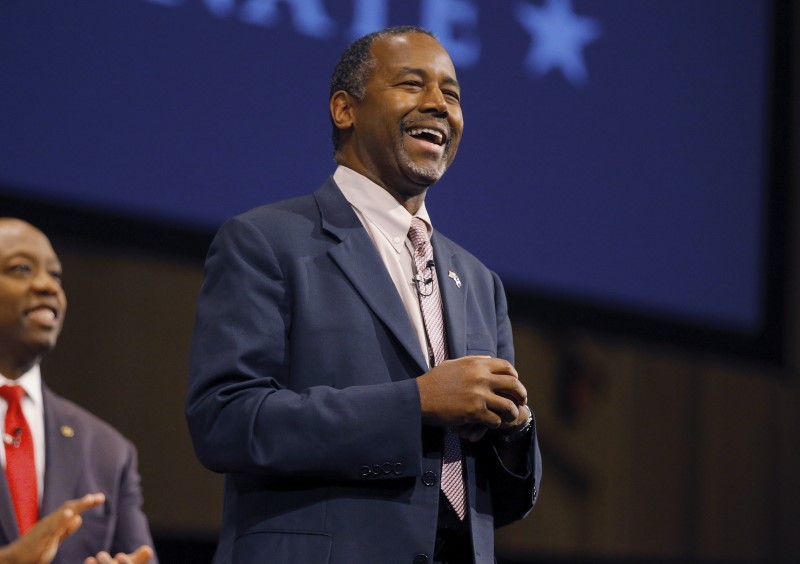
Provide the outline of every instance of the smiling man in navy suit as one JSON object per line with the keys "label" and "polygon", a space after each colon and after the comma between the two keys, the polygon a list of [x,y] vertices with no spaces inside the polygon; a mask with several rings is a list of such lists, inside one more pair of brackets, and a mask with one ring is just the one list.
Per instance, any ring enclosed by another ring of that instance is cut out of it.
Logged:
{"label": "smiling man in navy suit", "polygon": [[314,194],[258,208],[226,222],[211,245],[198,307],[191,362],[187,417],[198,458],[210,469],[226,473],[223,523],[215,563],[239,562],[364,564],[489,563],[494,562],[494,528],[525,517],[536,501],[541,469],[535,426],[526,391],[515,370],[511,328],[501,281],[472,255],[433,228],[424,203],[427,191],[444,173],[456,155],[463,128],[459,84],[449,54],[429,32],[415,27],[398,27],[371,34],[354,42],[342,55],[331,82],[329,99],[337,170]]}
{"label": "smiling man in navy suit", "polygon": [[[66,314],[67,300],[61,281],[61,264],[47,237],[27,222],[12,218],[0,218],[0,421],[5,421],[3,448],[0,457],[4,471],[0,477],[0,547],[10,545],[8,551],[23,562],[43,562],[29,555],[44,545],[50,546],[43,554],[50,554],[63,541],[53,561],[72,564],[76,562],[112,562],[139,564],[153,560],[152,541],[146,519],[141,509],[142,500],[135,448],[132,444],[106,423],[48,389],[42,381],[39,365],[43,357],[55,347]],[[81,515],[82,523],[76,531],[74,519],[65,518],[64,534],[52,525],[58,521],[55,511],[70,499]],[[101,495],[99,501],[81,505],[79,498],[94,492]],[[36,520],[49,514],[51,518],[37,528]],[[20,542],[20,533],[34,535]]]}

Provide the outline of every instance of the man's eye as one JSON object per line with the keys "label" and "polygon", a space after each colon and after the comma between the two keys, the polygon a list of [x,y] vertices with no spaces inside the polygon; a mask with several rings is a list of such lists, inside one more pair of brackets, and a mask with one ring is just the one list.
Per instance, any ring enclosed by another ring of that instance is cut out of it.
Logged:
{"label": "man's eye", "polygon": [[454,91],[445,91],[444,94],[448,97],[456,101],[456,102],[460,101],[460,94]]}
{"label": "man's eye", "polygon": [[59,271],[51,271],[50,273],[51,277],[55,280],[60,284],[62,283],[62,273]]}
{"label": "man's eye", "polygon": [[416,87],[418,88],[422,86],[420,82],[416,81],[406,81],[401,84],[408,86]]}
{"label": "man's eye", "polygon": [[30,265],[26,264],[15,264],[17,265],[12,265],[8,267],[8,272],[15,275],[21,276],[25,276],[29,275],[32,271]]}

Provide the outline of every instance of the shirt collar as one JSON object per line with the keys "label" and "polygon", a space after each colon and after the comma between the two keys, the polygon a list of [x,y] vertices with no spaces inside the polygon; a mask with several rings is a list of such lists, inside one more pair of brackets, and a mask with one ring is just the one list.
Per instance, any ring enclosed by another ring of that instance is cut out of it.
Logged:
{"label": "shirt collar", "polygon": [[432,231],[431,222],[424,201],[417,213],[413,216],[384,189],[364,176],[345,166],[339,165],[333,175],[334,180],[348,202],[376,227],[398,253],[404,249],[413,217],[419,217],[425,222],[429,235]]}
{"label": "shirt collar", "polygon": [[31,399],[36,406],[41,406],[43,399],[41,383],[41,376],[40,367],[38,363],[16,380],[11,380],[0,373],[0,385],[18,385],[23,387],[26,393],[27,397]]}

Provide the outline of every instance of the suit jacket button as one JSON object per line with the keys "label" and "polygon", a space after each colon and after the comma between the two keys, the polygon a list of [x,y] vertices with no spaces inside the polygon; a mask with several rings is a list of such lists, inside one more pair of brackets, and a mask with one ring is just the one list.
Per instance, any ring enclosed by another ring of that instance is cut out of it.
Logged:
{"label": "suit jacket button", "polygon": [[416,555],[413,561],[413,564],[428,564],[429,560],[427,555],[423,553],[419,553],[421,554]]}
{"label": "suit jacket button", "polygon": [[[429,486],[434,486],[437,482],[437,476],[435,472],[429,470],[424,473],[422,477],[422,481],[424,485]],[[427,556],[424,557],[427,558]]]}
{"label": "suit jacket button", "polygon": [[368,477],[370,474],[370,470],[369,466],[363,465],[365,466],[361,466],[360,471],[360,475],[363,477]]}
{"label": "suit jacket button", "polygon": [[394,474],[399,476],[403,474],[404,467],[403,463],[399,462],[394,464]]}

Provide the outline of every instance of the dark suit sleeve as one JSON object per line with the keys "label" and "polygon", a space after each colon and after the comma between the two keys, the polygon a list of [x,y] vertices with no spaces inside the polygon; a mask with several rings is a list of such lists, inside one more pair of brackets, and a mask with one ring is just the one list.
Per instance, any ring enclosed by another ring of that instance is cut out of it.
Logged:
{"label": "dark suit sleeve", "polygon": [[[299,476],[350,480],[363,479],[364,468],[389,463],[392,469],[384,478],[419,473],[420,464],[421,415],[418,389],[414,378],[394,379],[378,376],[386,368],[359,351],[345,331],[332,331],[320,342],[313,341],[294,318],[297,296],[303,289],[300,282],[290,281],[282,268],[289,260],[294,265],[305,260],[300,242],[292,254],[285,250],[294,243],[280,240],[280,249],[291,256],[282,263],[264,230],[246,219],[235,218],[222,227],[209,250],[203,286],[199,297],[190,366],[190,388],[185,412],[197,456],[204,465],[217,472],[242,472],[276,476]],[[332,293],[324,297],[310,296],[322,316],[360,305]],[[321,359],[334,357],[325,351],[354,349],[351,361],[344,368],[332,367]],[[293,346],[296,352],[305,338],[305,348],[319,351],[319,362],[306,358],[292,360]],[[327,275],[327,255],[321,253],[306,260]],[[309,276],[322,276],[314,269]]]}
{"label": "dark suit sleeve", "polygon": [[[489,467],[488,471],[491,486],[494,521],[495,527],[499,527],[522,518],[530,512],[536,502],[542,472],[541,459],[534,419],[529,439],[524,438],[509,444],[504,442],[500,431],[489,432],[482,442],[487,452]],[[498,349],[498,357],[514,362],[513,340],[510,321],[507,312],[507,303],[501,280],[494,274],[495,288],[495,304],[497,313]],[[504,465],[499,454],[503,449],[511,452],[519,462],[519,468],[512,470]],[[529,398],[529,402],[533,402],[536,398]]]}
{"label": "dark suit sleeve", "polygon": [[[121,471],[117,502],[116,523],[110,554],[114,555],[119,552],[130,553],[143,545],[154,547],[147,520],[142,510],[143,498],[141,488],[141,480],[138,472],[137,455],[134,446],[126,441],[126,460]],[[154,564],[159,563],[156,555],[149,563]]]}

